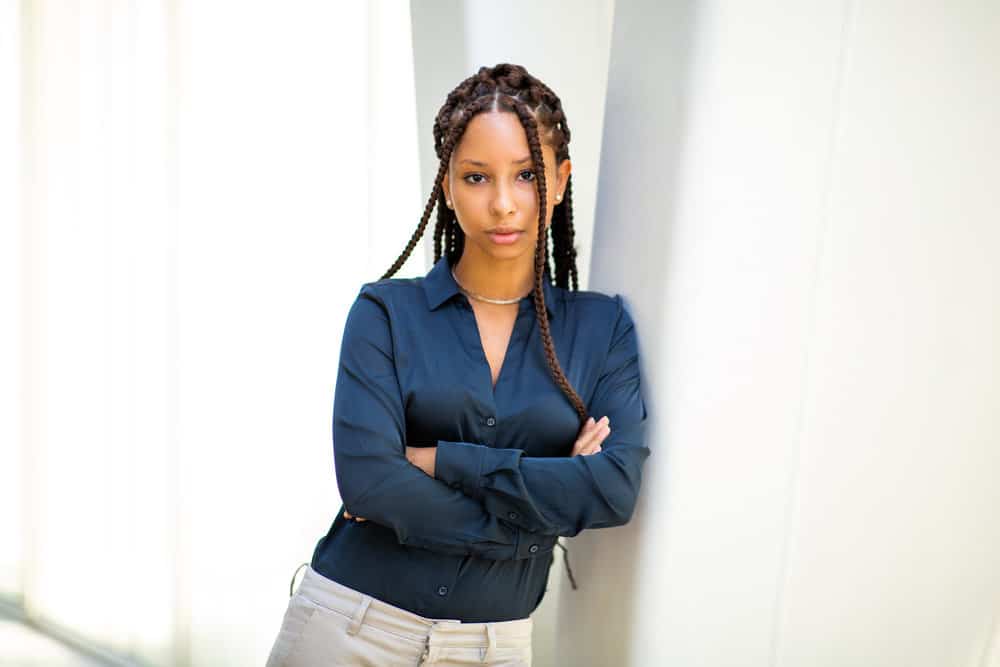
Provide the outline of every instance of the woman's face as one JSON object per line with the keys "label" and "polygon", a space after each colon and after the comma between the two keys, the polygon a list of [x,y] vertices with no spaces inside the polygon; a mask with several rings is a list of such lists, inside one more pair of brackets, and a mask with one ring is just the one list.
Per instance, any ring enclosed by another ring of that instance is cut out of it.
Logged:
{"label": "woman's face", "polygon": [[[512,258],[527,252],[533,254],[538,236],[538,201],[530,151],[525,130],[514,112],[481,112],[470,120],[458,145],[451,155],[448,172],[442,184],[446,200],[450,200],[458,222],[466,237],[466,251],[472,243],[479,251],[498,258]],[[546,170],[546,229],[550,222],[557,195],[563,193],[571,167],[568,158],[556,170],[554,149],[543,143],[542,149]],[[498,232],[512,230],[513,234],[505,235]]]}

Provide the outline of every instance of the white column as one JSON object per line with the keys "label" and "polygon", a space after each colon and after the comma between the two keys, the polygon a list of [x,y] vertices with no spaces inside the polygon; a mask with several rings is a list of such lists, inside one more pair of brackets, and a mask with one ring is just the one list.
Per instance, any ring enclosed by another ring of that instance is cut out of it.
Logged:
{"label": "white column", "polygon": [[[340,506],[333,466],[331,419],[340,340],[347,312],[362,283],[373,280],[368,209],[368,10],[363,3],[232,4],[184,2],[179,12],[179,198],[177,256],[178,388],[177,433],[180,479],[181,612],[186,620],[190,665],[261,665],[277,634],[288,599],[288,582],[299,563],[309,561],[317,541],[326,533]],[[392,181],[387,192],[396,193],[400,185]]]}
{"label": "white column", "polygon": [[367,11],[364,6],[308,3],[250,8],[202,2],[23,2],[1,29],[20,40],[0,51],[0,87],[20,93],[20,105],[0,110],[0,178],[20,168],[19,176],[0,181],[0,311],[17,319],[4,333],[0,387],[0,440],[0,516],[0,595],[23,603],[28,616],[45,630],[103,655],[165,666],[260,664],[275,639],[288,598],[288,578],[328,528],[338,506],[329,422],[343,320],[358,289],[369,278]]}
{"label": "white column", "polygon": [[22,334],[23,310],[26,306],[23,296],[22,254],[23,232],[21,221],[21,183],[19,176],[22,163],[21,85],[21,20],[18,3],[0,3],[0,98],[6,102],[0,105],[0,319],[4,324],[0,329],[0,598],[16,604],[20,595],[24,544],[23,495],[24,459],[22,451],[22,358],[24,339]]}
{"label": "white column", "polygon": [[[21,5],[20,102],[18,200],[22,206],[9,220],[20,226],[18,299],[17,340],[17,433],[9,445],[16,450],[21,532],[17,552],[21,571],[16,585],[28,616],[48,630],[126,655],[152,660],[170,659],[173,540],[166,528],[169,500],[167,406],[169,353],[166,330],[167,249],[166,176],[170,163],[168,155],[164,18],[160,4],[133,8],[113,2],[87,4],[40,2]],[[141,578],[143,594],[135,598],[136,580]]]}
{"label": "white column", "polygon": [[593,289],[625,294],[637,320],[651,421],[650,448],[640,507],[628,527],[586,532],[574,540],[574,569],[589,588],[563,594],[559,654],[566,664],[886,667],[997,664],[1000,548],[998,470],[1000,466],[1000,360],[997,355],[1000,147],[1000,88],[1000,8],[990,3],[696,3],[617,1],[594,240]]}

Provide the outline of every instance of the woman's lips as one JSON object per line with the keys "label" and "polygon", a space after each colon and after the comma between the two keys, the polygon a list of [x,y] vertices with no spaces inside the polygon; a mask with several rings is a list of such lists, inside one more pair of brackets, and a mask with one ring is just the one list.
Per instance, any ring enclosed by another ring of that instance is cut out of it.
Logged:
{"label": "woman's lips", "polygon": [[509,233],[502,234],[491,232],[488,233],[494,243],[505,245],[515,243],[523,232],[517,231]]}

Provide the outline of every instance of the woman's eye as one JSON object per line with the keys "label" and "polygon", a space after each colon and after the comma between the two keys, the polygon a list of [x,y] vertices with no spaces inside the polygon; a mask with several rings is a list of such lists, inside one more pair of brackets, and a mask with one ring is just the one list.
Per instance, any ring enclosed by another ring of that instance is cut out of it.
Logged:
{"label": "woman's eye", "polygon": [[[471,180],[474,179],[486,179],[482,174],[474,173],[475,174],[470,174],[464,177],[464,180],[468,183],[475,185],[482,183],[485,180]],[[523,179],[529,182],[533,181],[535,179],[535,175],[533,171],[529,169],[525,170],[522,170],[519,174]]]}

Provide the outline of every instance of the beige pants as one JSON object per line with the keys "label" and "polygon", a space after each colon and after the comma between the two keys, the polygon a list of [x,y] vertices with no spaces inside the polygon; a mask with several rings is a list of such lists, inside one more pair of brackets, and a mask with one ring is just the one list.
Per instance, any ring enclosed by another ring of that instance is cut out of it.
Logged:
{"label": "beige pants", "polygon": [[480,665],[499,667],[530,667],[532,659],[531,639],[532,621],[530,617],[511,621],[480,623],[466,623],[456,620],[426,618],[367,595],[326,578],[307,565],[301,584],[289,601],[280,629],[265,667],[319,667],[346,666],[396,667]]}

